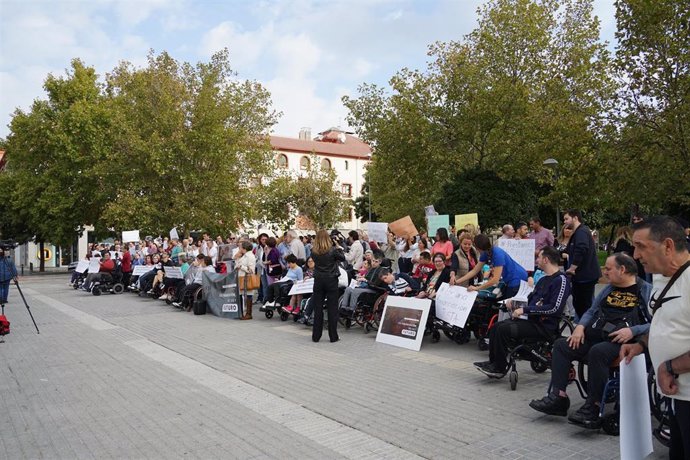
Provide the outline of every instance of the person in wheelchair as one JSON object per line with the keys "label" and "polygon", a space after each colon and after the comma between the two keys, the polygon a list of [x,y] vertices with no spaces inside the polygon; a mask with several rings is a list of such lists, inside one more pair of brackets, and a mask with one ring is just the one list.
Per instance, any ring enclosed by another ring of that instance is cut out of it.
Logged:
{"label": "person in wheelchair", "polygon": [[583,315],[570,337],[558,339],[553,346],[552,360],[551,393],[541,399],[531,401],[529,405],[535,410],[549,415],[566,416],[571,403],[566,392],[572,360],[588,360],[588,394],[584,405],[567,418],[571,422],[592,429],[598,429],[600,425],[599,406],[610,371],[611,366],[617,361],[622,344],[630,342],[636,337],[647,333],[650,326],[647,309],[651,293],[651,285],[637,276],[637,267],[634,259],[625,253],[617,253],[607,258],[603,272],[610,282],[599,294],[592,305]]}
{"label": "person in wheelchair", "polygon": [[374,251],[371,260],[372,267],[364,277],[357,277],[358,287],[347,287],[341,299],[340,309],[352,312],[356,310],[358,300],[361,295],[365,293],[373,293],[377,292],[371,287],[382,287],[379,276],[383,269],[382,264],[385,258],[382,251]]}
{"label": "person in wheelchair", "polygon": [[265,311],[265,307],[277,307],[277,299],[279,299],[281,295],[281,288],[285,288],[287,285],[291,285],[295,282],[303,280],[303,270],[298,264],[298,259],[294,254],[290,254],[285,257],[288,267],[287,273],[283,279],[270,285],[268,291],[267,302],[261,307],[261,311]]}
{"label": "person in wheelchair", "polygon": [[492,378],[503,378],[507,372],[508,366],[507,358],[511,347],[522,340],[552,340],[558,333],[559,321],[571,289],[569,280],[559,269],[560,254],[554,247],[545,247],[540,252],[537,258],[538,267],[546,273],[538,282],[533,292],[529,295],[527,305],[513,310],[511,319],[499,323],[490,330],[490,350],[489,361],[474,363],[475,367],[481,372]]}
{"label": "person in wheelchair", "polygon": [[380,280],[385,286],[389,294],[392,295],[404,296],[419,291],[420,287],[417,281],[413,279],[406,273],[400,273],[396,274],[392,273],[390,269],[382,269],[379,275]]}
{"label": "person in wheelchair", "polygon": [[[104,254],[103,259],[100,263],[100,267],[99,272],[95,273],[89,273],[81,289],[88,292],[91,288],[93,283],[100,280],[104,274],[110,274],[114,270],[115,266],[115,262],[111,258],[110,253],[106,251]],[[96,253],[93,257],[100,257]]]}

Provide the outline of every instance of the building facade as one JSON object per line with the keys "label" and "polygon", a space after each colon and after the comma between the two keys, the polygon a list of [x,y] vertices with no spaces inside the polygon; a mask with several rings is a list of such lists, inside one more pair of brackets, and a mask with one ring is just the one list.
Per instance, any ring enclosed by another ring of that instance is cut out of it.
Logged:
{"label": "building facade", "polygon": [[[309,167],[310,162],[313,161],[312,154],[316,155],[322,169],[333,169],[336,174],[339,188],[343,197],[354,201],[360,194],[364,179],[364,174],[371,159],[372,150],[369,145],[353,135],[338,128],[331,128],[312,138],[310,128],[303,128],[300,132],[298,138],[293,138],[278,136],[270,136],[271,147],[275,153],[276,167],[292,171],[298,175]],[[361,228],[361,222],[355,216],[354,207],[351,206],[349,220],[340,223],[339,227],[345,229],[356,229]]]}

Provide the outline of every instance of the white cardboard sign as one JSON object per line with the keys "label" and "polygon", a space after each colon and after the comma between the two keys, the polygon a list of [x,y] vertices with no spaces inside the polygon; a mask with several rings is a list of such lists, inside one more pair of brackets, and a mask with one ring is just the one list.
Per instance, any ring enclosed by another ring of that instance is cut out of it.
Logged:
{"label": "white cardboard sign", "polygon": [[309,294],[313,293],[314,283],[314,278],[310,278],[305,280],[296,282],[294,283],[289,292],[290,296],[294,295],[303,294]]}
{"label": "white cardboard sign", "polygon": [[174,239],[180,240],[179,239],[179,237],[178,232],[176,228],[174,228],[170,230],[169,235],[171,240]]}
{"label": "white cardboard sign", "polygon": [[139,242],[140,240],[139,230],[133,230],[131,231],[123,231],[122,234],[122,241],[123,243],[134,242]]}
{"label": "white cardboard sign", "polygon": [[166,266],[164,267],[165,277],[172,279],[182,279],[184,278],[180,267],[172,267]]}
{"label": "white cardboard sign", "polygon": [[386,243],[388,240],[388,223],[373,222],[369,222],[367,225],[367,233],[370,240],[375,242]]}
{"label": "white cardboard sign", "polygon": [[461,286],[451,286],[447,283],[442,283],[436,293],[436,318],[454,326],[464,328],[473,305],[479,292],[471,292]]}
{"label": "white cardboard sign", "polygon": [[138,266],[134,266],[132,274],[132,276],[140,276],[152,270],[153,268],[152,266],[140,265],[136,265]]}
{"label": "white cardboard sign", "polygon": [[520,265],[528,272],[534,271],[535,251],[535,240],[531,239],[522,239],[518,240],[512,239],[498,239],[498,246],[504,250]]}
{"label": "white cardboard sign", "polygon": [[620,459],[642,459],[647,457],[653,450],[651,423],[648,394],[646,364],[643,356],[637,356],[628,364],[621,362],[620,369]]}
{"label": "white cardboard sign", "polygon": [[386,302],[383,313],[377,336],[376,341],[416,351],[420,349],[431,304],[431,300],[427,299],[409,298],[397,296],[388,296]]}
{"label": "white cardboard sign", "polygon": [[75,272],[83,274],[85,272],[89,269],[90,262],[89,261],[81,260],[83,261],[79,261],[77,267],[75,268]]}
{"label": "white cardboard sign", "polygon": [[97,257],[92,257],[89,262],[88,272],[91,273],[98,273],[100,270],[100,262],[101,258]]}

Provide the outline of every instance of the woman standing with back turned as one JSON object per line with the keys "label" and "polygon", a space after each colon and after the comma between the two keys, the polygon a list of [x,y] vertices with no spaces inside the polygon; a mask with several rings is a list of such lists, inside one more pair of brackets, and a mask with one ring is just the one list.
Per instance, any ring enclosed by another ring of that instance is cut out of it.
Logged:
{"label": "woman standing with back turned", "polygon": [[315,264],[314,269],[314,288],[311,300],[314,310],[314,320],[312,338],[313,342],[319,342],[323,331],[323,304],[325,299],[327,304],[328,312],[328,330],[331,343],[339,340],[337,331],[338,315],[338,300],[339,294],[338,287],[339,269],[338,262],[344,261],[345,257],[340,247],[335,245],[331,240],[327,231],[322,229],[317,232],[311,254]]}

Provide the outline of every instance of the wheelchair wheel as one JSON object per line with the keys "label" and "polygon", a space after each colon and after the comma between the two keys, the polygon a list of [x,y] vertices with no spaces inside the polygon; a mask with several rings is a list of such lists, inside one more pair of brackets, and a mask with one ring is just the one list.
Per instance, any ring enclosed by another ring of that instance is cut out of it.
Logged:
{"label": "wheelchair wheel", "polygon": [[100,287],[101,286],[96,286],[92,287],[91,291],[94,296],[100,296],[102,293]]}
{"label": "wheelchair wheel", "polygon": [[271,319],[272,318],[274,314],[273,310],[270,310],[270,309],[265,312],[265,316],[267,319]]}
{"label": "wheelchair wheel", "polygon": [[457,344],[463,344],[468,343],[471,337],[471,332],[469,329],[465,328],[466,329],[462,329],[455,332],[453,339]]}
{"label": "wheelchair wheel", "polygon": [[113,294],[122,294],[124,291],[124,285],[119,283],[117,283],[113,285],[112,290]]}
{"label": "wheelchair wheel", "polygon": [[281,321],[287,321],[289,318],[289,313],[284,311],[283,310],[280,314],[280,317]]}
{"label": "wheelchair wheel", "polygon": [[602,418],[602,428],[604,432],[612,436],[619,436],[620,432],[619,419],[619,415],[617,412],[606,415]]}
{"label": "wheelchair wheel", "polygon": [[573,323],[567,318],[563,318],[560,323],[559,326],[559,336],[564,337],[568,337],[573,334],[574,328]]}
{"label": "wheelchair wheel", "polygon": [[510,387],[512,391],[515,391],[517,387],[518,379],[518,373],[515,371],[511,371],[509,375]]}
{"label": "wheelchair wheel", "polygon": [[437,330],[433,330],[432,333],[432,337],[431,339],[432,343],[436,343],[439,342],[440,338],[440,332]]}
{"label": "wheelchair wheel", "polygon": [[540,361],[530,361],[530,366],[535,373],[541,373],[545,372],[548,368],[547,364]]}

